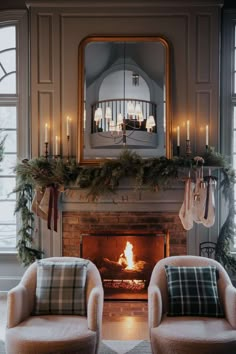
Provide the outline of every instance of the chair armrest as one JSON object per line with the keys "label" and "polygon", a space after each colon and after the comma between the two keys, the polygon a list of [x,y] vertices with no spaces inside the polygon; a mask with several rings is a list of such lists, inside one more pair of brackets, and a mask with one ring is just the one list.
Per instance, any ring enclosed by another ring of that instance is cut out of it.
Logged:
{"label": "chair armrest", "polygon": [[7,314],[7,327],[10,328],[17,326],[17,325],[28,317],[29,317],[31,312],[31,308],[29,304],[28,291],[22,284],[19,284],[8,292],[7,301],[7,305],[8,309]]}
{"label": "chair armrest", "polygon": [[229,284],[225,289],[225,300],[224,298],[225,314],[226,318],[230,324],[235,330],[236,328],[236,288],[231,284]]}
{"label": "chair armrest", "polygon": [[158,286],[149,286],[148,291],[148,319],[149,329],[157,327],[160,324],[162,316],[162,298],[160,290]]}
{"label": "chair armrest", "polygon": [[90,292],[87,306],[87,310],[88,328],[92,330],[93,331],[101,332],[102,321],[103,309],[103,299],[104,295],[102,287],[94,287]]}

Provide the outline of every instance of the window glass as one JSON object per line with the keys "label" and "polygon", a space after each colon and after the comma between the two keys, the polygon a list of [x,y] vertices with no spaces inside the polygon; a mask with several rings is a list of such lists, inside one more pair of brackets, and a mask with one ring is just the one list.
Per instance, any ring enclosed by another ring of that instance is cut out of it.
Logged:
{"label": "window glass", "polygon": [[16,46],[16,30],[15,26],[6,26],[4,27],[0,27],[0,51],[2,51],[9,48],[15,48]]}
{"label": "window glass", "polygon": [[16,50],[14,49],[10,49],[1,53],[0,56],[1,67],[3,68],[3,72],[4,71],[8,74],[16,71],[16,54],[15,56]]}
{"label": "window glass", "polygon": [[234,71],[234,93],[236,93],[236,74]]}
{"label": "window glass", "polygon": [[236,152],[236,132],[234,129],[233,136],[233,151]]}
{"label": "window glass", "polygon": [[[236,106],[234,106],[233,109],[233,130],[234,128],[233,135],[233,149],[232,153],[233,157],[232,161],[233,165],[233,168],[236,169]],[[235,235],[233,242],[233,248],[236,248],[236,237]],[[234,198],[236,201],[236,184],[234,187]],[[236,225],[236,214],[234,219],[235,223]]]}
{"label": "window glass", "polygon": [[0,192],[0,200],[15,200],[15,196],[12,192],[15,186],[15,178],[3,177],[2,179],[1,177]]}
{"label": "window glass", "polygon": [[234,28],[234,38],[235,48],[236,46],[236,25]]}
{"label": "window glass", "polygon": [[15,94],[16,92],[16,75],[15,73],[11,73],[11,74],[6,76],[2,78],[1,77],[0,86],[0,94]]}
{"label": "window glass", "polygon": [[[236,154],[233,154],[233,166],[235,166],[236,166]],[[234,167],[234,168],[235,168],[236,167]]]}
{"label": "window glass", "polygon": [[0,125],[1,129],[7,129],[5,128],[12,129],[16,129],[16,107],[14,106],[0,106]]}
{"label": "window glass", "polygon": [[[15,249],[16,245],[16,228],[17,230],[16,217],[14,214],[16,198],[15,193],[12,193],[16,183],[14,168],[17,158],[17,112],[19,100],[18,96],[16,94],[16,79],[18,74],[18,70],[16,64],[17,53],[16,48],[16,26],[6,26],[4,27],[0,27],[0,140],[6,136],[4,147],[4,153],[3,160],[0,164],[0,248],[8,250]],[[11,103],[9,104],[9,98]]]}
{"label": "window glass", "polygon": [[16,164],[17,161],[16,154],[11,154],[13,155],[7,154],[5,154],[3,163],[0,164],[0,176],[4,176],[7,175],[11,176],[14,175],[14,168]]}
{"label": "window glass", "polygon": [[5,224],[0,224],[0,241],[1,247],[5,248],[9,248],[8,249],[16,246],[16,225]]}
{"label": "window glass", "polygon": [[[231,95],[232,99],[233,109],[233,135],[232,154],[232,160],[233,168],[236,169],[236,106],[235,101],[234,94],[236,94],[236,26],[234,26],[234,39],[233,44],[234,42],[233,55],[233,78],[233,91]],[[236,246],[236,235],[233,240],[233,248],[235,252]],[[234,190],[234,194],[235,204],[236,202],[236,186],[235,184]],[[235,225],[236,223],[236,214],[235,216]]]}
{"label": "window glass", "polygon": [[2,223],[3,224],[16,224],[16,218],[14,214],[15,206],[15,201],[1,201],[0,204],[0,227]]}
{"label": "window glass", "polygon": [[234,49],[233,53],[234,57],[234,66],[233,70],[234,74],[233,72],[234,88],[234,93],[236,93],[236,26],[233,28],[235,29],[234,34]]}
{"label": "window glass", "polygon": [[5,142],[5,152],[8,153],[12,152],[16,153],[16,131],[12,131],[6,130],[5,132],[7,136]]}
{"label": "window glass", "polygon": [[7,26],[5,27],[0,27],[0,94],[15,94],[16,92],[16,26]]}

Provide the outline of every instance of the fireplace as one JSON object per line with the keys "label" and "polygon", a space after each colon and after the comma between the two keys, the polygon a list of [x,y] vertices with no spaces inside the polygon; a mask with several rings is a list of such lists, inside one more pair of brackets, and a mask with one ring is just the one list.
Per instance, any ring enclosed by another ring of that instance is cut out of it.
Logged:
{"label": "fireplace", "polygon": [[[88,258],[95,262],[99,269],[103,280],[105,297],[107,299],[147,299],[147,288],[151,272],[155,263],[160,259],[169,255],[181,255],[186,254],[186,232],[183,228],[177,213],[146,211],[147,212],[127,211],[82,211],[78,212],[66,211],[62,216],[63,237],[62,241],[63,255]],[[134,260],[138,269],[125,269],[125,263],[120,260],[121,264],[119,262],[119,258],[124,252],[127,242],[129,242],[133,245]]]}
{"label": "fireplace", "polygon": [[81,253],[83,258],[89,259],[95,263],[101,275],[104,289],[104,295],[105,299],[147,299],[147,291],[152,271],[157,261],[169,255],[169,234],[161,232],[151,233],[140,232],[116,233],[106,232],[93,235],[83,235],[81,245],[82,249]]}

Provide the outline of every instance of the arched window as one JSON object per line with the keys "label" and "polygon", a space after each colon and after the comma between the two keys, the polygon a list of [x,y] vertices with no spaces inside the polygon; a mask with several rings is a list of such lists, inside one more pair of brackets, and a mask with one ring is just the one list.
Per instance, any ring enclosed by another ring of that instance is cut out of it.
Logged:
{"label": "arched window", "polygon": [[27,61],[26,40],[28,35],[22,31],[28,27],[23,25],[27,19],[26,12],[22,11],[16,12],[2,12],[0,15],[0,141],[4,139],[4,150],[3,159],[0,163],[0,251],[3,252],[15,251],[17,239],[17,222],[15,212],[16,194],[12,192],[16,184],[16,178],[14,170],[14,166],[16,165],[18,156],[25,156],[27,148],[21,148],[28,145],[28,126],[27,101],[28,94],[27,89],[27,73],[26,69]]}

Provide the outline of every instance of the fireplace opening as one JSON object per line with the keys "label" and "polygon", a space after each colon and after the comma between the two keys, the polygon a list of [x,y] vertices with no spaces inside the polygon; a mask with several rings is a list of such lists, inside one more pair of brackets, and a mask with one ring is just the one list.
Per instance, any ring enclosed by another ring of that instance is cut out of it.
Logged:
{"label": "fireplace opening", "polygon": [[106,232],[106,234],[86,235],[82,235],[82,256],[90,260],[95,263],[101,275],[104,289],[104,295],[105,299],[114,300],[140,300],[147,299],[147,291],[152,271],[157,261],[169,255],[169,236],[168,232],[152,233],[135,233],[126,235],[124,234],[110,234]]}

